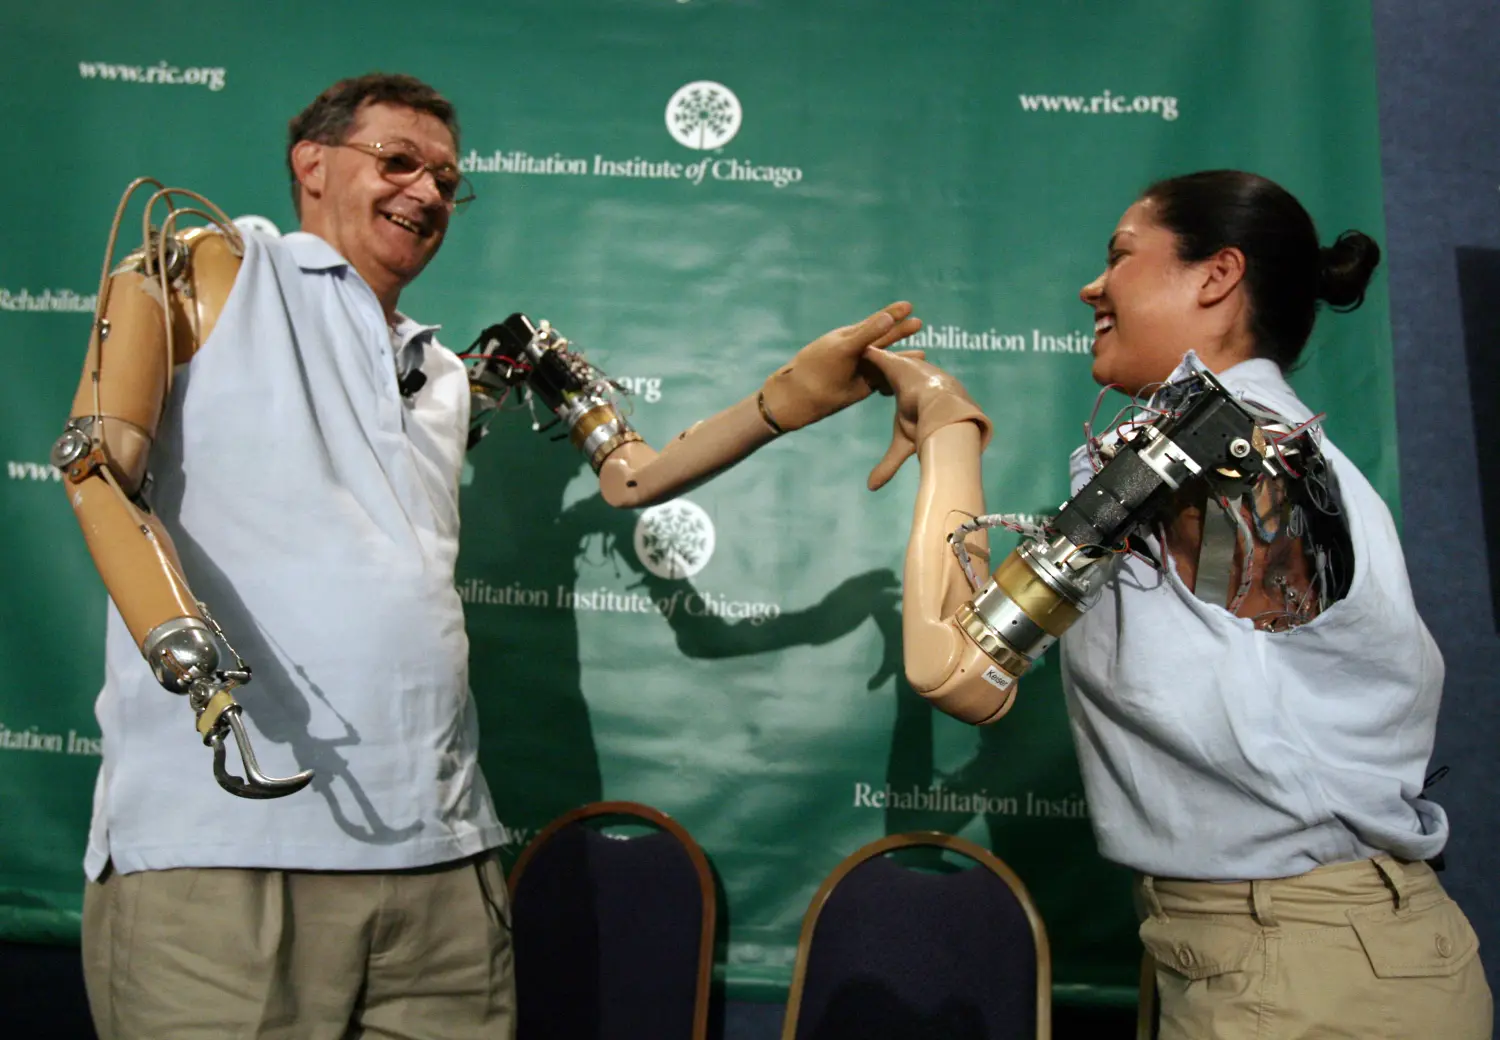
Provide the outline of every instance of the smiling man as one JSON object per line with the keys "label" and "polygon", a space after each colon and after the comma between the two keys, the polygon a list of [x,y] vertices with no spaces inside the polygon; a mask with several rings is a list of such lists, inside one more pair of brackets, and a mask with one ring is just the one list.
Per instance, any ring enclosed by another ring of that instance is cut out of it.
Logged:
{"label": "smiling man", "polygon": [[409,77],[368,76],[335,85],[291,123],[288,162],[294,179],[293,192],[304,232],[322,239],[356,270],[378,299],[388,324],[397,324],[396,303],[402,289],[420,274],[442,244],[452,213],[473,196],[456,166],[458,126],[452,106],[437,93]]}
{"label": "smiling man", "polygon": [[310,789],[268,802],[230,796],[203,777],[203,749],[184,739],[182,700],[164,696],[115,610],[110,613],[105,682],[97,707],[105,746],[85,867],[84,960],[91,1007],[102,1040],[374,1036],[430,1039],[513,1036],[514,996],[505,882],[493,854],[503,837],[479,766],[462,605],[454,587],[460,481],[471,399],[463,363],[397,307],[400,294],[434,257],[469,190],[454,164],[459,130],[451,103],[411,76],[374,74],[335,83],[290,123],[287,159],[302,230],[280,238],[245,232],[244,254],[217,323],[176,378],[152,455],[151,509],[172,533],[185,574],[255,673],[239,699],[267,772],[315,771]]}

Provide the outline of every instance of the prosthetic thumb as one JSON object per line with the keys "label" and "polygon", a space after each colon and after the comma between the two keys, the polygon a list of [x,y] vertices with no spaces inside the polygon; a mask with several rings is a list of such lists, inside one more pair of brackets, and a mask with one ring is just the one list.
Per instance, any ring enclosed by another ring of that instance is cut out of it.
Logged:
{"label": "prosthetic thumb", "polygon": [[916,450],[916,444],[907,436],[899,415],[895,421],[892,441],[884,456],[871,472],[868,479],[867,486],[871,491],[880,490]]}
{"label": "prosthetic thumb", "polygon": [[880,489],[937,429],[957,422],[970,421],[981,427],[981,452],[987,446],[992,436],[992,423],[973,401],[960,392],[938,394],[925,401],[919,414],[914,435],[909,424],[898,414],[894,422],[892,441],[884,456],[871,472],[868,479],[868,488],[873,491]]}

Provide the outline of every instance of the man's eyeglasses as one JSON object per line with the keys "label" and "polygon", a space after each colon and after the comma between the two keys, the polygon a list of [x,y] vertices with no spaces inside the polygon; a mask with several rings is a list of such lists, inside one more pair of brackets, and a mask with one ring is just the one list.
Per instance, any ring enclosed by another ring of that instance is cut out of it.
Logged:
{"label": "man's eyeglasses", "polygon": [[456,210],[474,199],[475,195],[471,184],[452,163],[429,163],[407,142],[347,142],[331,146],[352,148],[375,158],[379,174],[389,182],[403,186],[414,184],[424,172],[431,173],[437,192],[450,211]]}

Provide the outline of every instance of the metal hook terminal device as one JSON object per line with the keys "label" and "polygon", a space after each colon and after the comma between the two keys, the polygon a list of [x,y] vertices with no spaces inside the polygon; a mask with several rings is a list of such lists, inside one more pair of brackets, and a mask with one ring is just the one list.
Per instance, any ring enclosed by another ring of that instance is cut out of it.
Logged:
{"label": "metal hook terminal device", "polygon": [[[198,603],[202,618],[179,618],[158,627],[148,638],[146,656],[159,682],[170,691],[186,695],[195,715],[195,724],[205,744],[214,750],[213,770],[217,782],[228,792],[242,797],[260,799],[274,798],[292,794],[306,786],[315,775],[310,769],[286,778],[271,777],[261,772],[241,715],[243,710],[231,691],[251,681],[251,671],[205,606]],[[231,731],[245,767],[246,779],[227,772],[224,738]],[[233,660],[233,668],[219,668],[221,646]]]}
{"label": "metal hook terminal device", "polygon": [[[305,770],[286,778],[272,778],[261,772],[242,719],[240,704],[228,705],[220,715],[220,723],[204,740],[213,750],[213,768],[215,779],[227,791],[241,797],[253,799],[272,799],[295,793],[307,785],[314,776],[313,770]],[[224,739],[226,727],[232,733],[244,766],[246,778],[235,776],[227,771]]]}

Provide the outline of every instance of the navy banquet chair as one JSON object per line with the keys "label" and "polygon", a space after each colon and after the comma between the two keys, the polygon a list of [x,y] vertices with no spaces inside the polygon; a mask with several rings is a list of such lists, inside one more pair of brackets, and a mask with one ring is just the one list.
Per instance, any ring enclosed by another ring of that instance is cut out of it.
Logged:
{"label": "navy banquet chair", "polygon": [[[1045,927],[1023,883],[1008,866],[986,849],[964,839],[935,831],[890,836],[870,843],[846,858],[826,879],[813,898],[804,918],[782,1040],[1047,1040],[1051,1032],[1051,962]],[[889,854],[917,848],[926,864],[921,867],[905,865]],[[967,868],[956,868],[947,857],[962,856]]]}
{"label": "navy banquet chair", "polygon": [[[542,829],[523,851],[510,874],[517,999],[517,1040],[704,1040],[707,1034],[710,976],[716,905],[712,873],[702,849],[681,825],[656,809],[635,802],[596,802],[565,814]],[[649,826],[649,833],[627,836],[602,829],[623,825],[637,832]]]}

